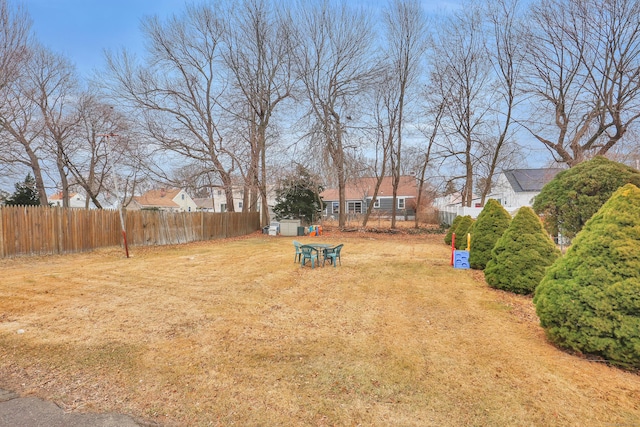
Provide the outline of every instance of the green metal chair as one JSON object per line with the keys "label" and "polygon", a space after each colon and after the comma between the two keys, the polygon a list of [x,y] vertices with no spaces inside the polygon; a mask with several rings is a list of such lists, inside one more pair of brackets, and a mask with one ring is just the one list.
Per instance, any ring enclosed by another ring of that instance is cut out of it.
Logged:
{"label": "green metal chair", "polygon": [[301,243],[297,241],[293,241],[293,244],[295,248],[294,262],[301,262],[302,253],[301,249],[300,249],[302,245]]}
{"label": "green metal chair", "polygon": [[335,268],[337,260],[338,261],[340,261],[340,266],[341,264],[340,253],[343,246],[343,243],[332,248],[327,248],[323,250],[323,267],[326,260],[329,259],[330,261],[333,265]]}
{"label": "green metal chair", "polygon": [[318,254],[318,250],[312,246],[307,245],[303,245],[300,247],[302,259],[301,262],[301,267],[305,266],[307,260],[310,260],[312,268],[315,268],[315,263],[319,261]]}

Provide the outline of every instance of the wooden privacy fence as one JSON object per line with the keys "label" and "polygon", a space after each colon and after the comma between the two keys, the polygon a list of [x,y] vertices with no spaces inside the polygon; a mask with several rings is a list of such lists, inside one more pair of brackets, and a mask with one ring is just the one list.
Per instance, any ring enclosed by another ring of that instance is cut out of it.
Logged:
{"label": "wooden privacy fence", "polygon": [[[34,206],[0,206],[0,257],[10,257],[18,255],[34,255],[59,254],[86,251],[101,247],[115,246],[123,244],[119,214],[117,210],[97,210],[71,209]],[[225,238],[249,234],[260,229],[260,214],[255,212],[245,213],[224,213],[143,211],[125,211],[125,224],[128,244],[132,246],[149,245],[164,245]]]}

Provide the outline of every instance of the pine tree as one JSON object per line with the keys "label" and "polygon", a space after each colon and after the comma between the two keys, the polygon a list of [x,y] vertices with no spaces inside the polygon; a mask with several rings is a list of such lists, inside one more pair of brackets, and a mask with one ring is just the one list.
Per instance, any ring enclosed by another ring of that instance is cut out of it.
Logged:
{"label": "pine tree", "polygon": [[480,213],[471,230],[471,245],[469,259],[471,268],[476,269],[484,269],[487,263],[491,258],[491,252],[497,241],[508,227],[511,220],[511,216],[502,206],[497,200],[490,199]]}
{"label": "pine tree", "polygon": [[15,186],[16,191],[5,200],[5,205],[12,206],[39,206],[40,204],[39,194],[36,185],[35,180],[29,173],[23,183],[16,183]]}
{"label": "pine tree", "polygon": [[640,368],[640,188],[628,183],[616,192],[586,224],[574,240],[566,255],[549,269],[536,291],[534,301],[537,313],[550,340],[560,346],[582,353],[596,355],[624,367],[636,369]]}
{"label": "pine tree", "polygon": [[492,251],[492,255],[485,268],[485,280],[492,287],[513,292],[519,294],[531,294],[543,278],[546,268],[552,264],[561,254],[544,229],[540,219],[530,207],[521,207],[508,228],[497,241]]}

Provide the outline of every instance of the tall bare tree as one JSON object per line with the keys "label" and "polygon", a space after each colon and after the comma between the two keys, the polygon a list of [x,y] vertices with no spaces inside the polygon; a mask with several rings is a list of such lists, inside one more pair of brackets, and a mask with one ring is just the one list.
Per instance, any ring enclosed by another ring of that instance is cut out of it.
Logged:
{"label": "tall bare tree", "polygon": [[523,23],[519,20],[519,7],[518,0],[491,0],[486,3],[485,10],[488,28],[487,35],[487,54],[494,71],[494,80],[491,99],[493,103],[492,112],[493,119],[490,124],[493,129],[489,134],[483,145],[485,154],[482,158],[486,159],[483,163],[485,170],[480,190],[481,204],[483,207],[487,197],[492,190],[493,180],[499,166],[505,164],[507,158],[514,150],[513,137],[514,111],[518,104],[519,96],[519,87],[521,83],[520,69],[522,64],[521,45],[518,35],[518,26]]}
{"label": "tall bare tree", "polygon": [[60,179],[59,183],[62,194],[63,207],[69,207],[69,173],[67,162],[73,149],[73,135],[79,122],[79,118],[75,104],[78,97],[78,82],[73,65],[65,58],[41,46],[36,46],[31,60],[26,68],[28,77],[31,81],[32,89],[27,95],[39,111],[40,117],[44,126],[41,136],[43,140],[43,145],[50,154],[50,158],[54,161]]}
{"label": "tall bare tree", "polygon": [[394,140],[390,153],[390,167],[392,175],[393,199],[391,228],[395,228],[396,222],[397,196],[399,182],[401,177],[403,132],[405,125],[405,110],[409,100],[408,94],[413,84],[417,82],[420,74],[423,57],[427,46],[426,41],[426,21],[420,3],[414,0],[390,0],[390,3],[384,14],[386,27],[387,41],[386,56],[391,66],[393,82],[395,87],[393,105],[389,106],[395,111],[389,116],[393,118],[390,137]]}
{"label": "tall bare tree", "polygon": [[289,23],[273,5],[265,0],[243,0],[237,8],[232,10],[225,32],[226,48],[222,54],[232,74],[236,92],[242,101],[238,109],[234,109],[236,116],[244,123],[243,130],[250,147],[249,167],[246,174],[248,179],[243,206],[256,206],[255,200],[247,200],[250,192],[257,188],[262,208],[262,224],[269,223],[269,215],[267,207],[267,184],[268,178],[266,158],[269,132],[272,116],[277,106],[291,94],[292,76],[292,60],[291,28]]}
{"label": "tall bare tree", "polygon": [[350,8],[345,1],[336,3],[325,0],[317,4],[305,3],[295,11],[297,23],[297,50],[294,58],[298,75],[302,83],[308,107],[307,115],[313,123],[308,135],[312,141],[322,147],[332,166],[332,172],[338,185],[339,197],[339,227],[344,227],[346,223],[346,201],[345,192],[349,157],[348,148],[345,140],[348,136],[345,123],[354,110],[364,90],[372,81],[375,70],[372,52],[374,36],[373,27],[370,15],[365,11]]}
{"label": "tall bare tree", "polygon": [[233,212],[233,172],[236,168],[234,149],[224,137],[223,123],[225,118],[219,102],[227,81],[220,51],[224,28],[219,14],[211,5],[186,6],[186,12],[180,17],[174,16],[163,23],[156,16],[143,21],[143,29],[147,39],[148,48],[145,66],[136,66],[130,55],[125,52],[118,56],[110,54],[107,58],[109,71],[107,78],[111,89],[131,106],[142,111],[147,135],[163,149],[187,160],[205,164],[216,174],[225,189],[228,210]]}
{"label": "tall bare tree", "polygon": [[640,116],[640,3],[635,0],[539,0],[531,6],[526,48],[527,78],[527,89],[536,103],[532,110],[540,113],[526,125],[533,135],[551,152],[555,160],[573,166],[592,156],[605,154],[623,137]]}
{"label": "tall bare tree", "polygon": [[461,176],[464,180],[463,193],[463,206],[471,206],[473,197],[474,167],[477,162],[477,150],[485,138],[487,117],[492,107],[489,88],[493,77],[486,52],[482,24],[481,14],[471,6],[441,21],[431,54],[431,81],[440,98],[446,100],[442,123],[448,137],[449,144],[445,149],[449,155],[462,165],[463,169]]}
{"label": "tall bare tree", "polygon": [[36,109],[30,99],[34,89],[24,71],[32,57],[31,22],[26,12],[20,7],[11,8],[6,0],[0,0],[0,152],[1,162],[5,165],[30,169],[33,174],[39,194],[41,204],[46,205],[47,199],[40,156],[41,147],[39,138],[41,134],[42,124],[38,119]]}

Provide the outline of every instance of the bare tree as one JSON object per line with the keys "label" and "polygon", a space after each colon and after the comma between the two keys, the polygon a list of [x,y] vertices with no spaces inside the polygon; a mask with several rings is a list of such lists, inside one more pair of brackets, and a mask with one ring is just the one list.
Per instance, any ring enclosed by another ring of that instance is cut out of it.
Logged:
{"label": "bare tree", "polygon": [[[128,156],[127,151],[120,148],[131,146],[131,129],[125,117],[110,104],[101,100],[100,95],[94,92],[85,92],[79,95],[76,105],[76,113],[79,119],[74,136],[74,149],[65,156],[65,165],[73,178],[72,184],[80,186],[85,192],[87,196],[87,209],[90,201],[99,209],[104,208],[100,197],[105,191],[110,191],[108,185],[112,176],[114,166],[122,163],[122,158]],[[119,136],[117,140],[107,138],[103,135]]]}
{"label": "bare tree", "polygon": [[395,228],[397,203],[397,193],[401,175],[403,130],[405,125],[405,109],[408,102],[408,91],[418,79],[420,71],[420,67],[426,47],[426,21],[422,11],[420,3],[414,0],[390,0],[390,4],[384,15],[385,19],[387,38],[386,54],[392,70],[391,77],[396,88],[393,92],[395,96],[390,107],[395,111],[388,117],[392,118],[389,137],[395,142],[391,147],[389,159],[392,176],[393,198],[391,228]]}
{"label": "bare tree", "polygon": [[491,0],[486,3],[486,15],[489,28],[488,34],[487,53],[493,67],[495,78],[491,97],[494,101],[492,126],[495,130],[487,137],[494,140],[484,145],[486,154],[480,158],[488,159],[484,163],[486,170],[482,180],[480,205],[484,206],[486,199],[492,188],[493,180],[499,165],[504,164],[508,154],[512,152],[514,148],[512,142],[514,118],[514,110],[517,106],[522,58],[519,52],[521,48],[518,35],[518,27],[521,23],[518,18],[518,0]]}
{"label": "bare tree", "polygon": [[345,190],[349,157],[347,144],[345,140],[348,136],[345,122],[350,116],[365,88],[371,83],[375,69],[372,59],[372,52],[374,36],[373,27],[370,16],[364,11],[349,8],[345,2],[335,4],[328,1],[324,1],[316,5],[308,3],[295,11],[297,23],[297,51],[294,58],[298,75],[303,85],[308,107],[307,116],[312,120],[313,124],[307,135],[316,144],[322,147],[330,161],[339,192],[339,227],[344,227],[346,223],[346,203]]}
{"label": "bare tree", "polygon": [[445,150],[462,165],[464,170],[460,176],[464,178],[463,195],[463,206],[471,206],[473,195],[474,167],[477,161],[477,147],[485,140],[487,116],[492,106],[489,89],[492,77],[490,62],[487,57],[483,35],[481,14],[471,6],[441,22],[438,28],[438,35],[434,39],[434,47],[431,53],[431,81],[440,98],[447,100],[443,114],[443,128],[448,136],[449,146]]}
{"label": "bare tree", "polygon": [[32,51],[30,36],[31,23],[27,14],[22,8],[11,9],[6,0],[0,0],[0,150],[1,162],[7,165],[29,168],[33,174],[39,194],[41,204],[46,205],[47,201],[46,190],[44,184],[40,154],[41,148],[39,138],[41,134],[42,124],[38,119],[36,110],[29,97],[33,92],[33,86],[23,71],[31,59]]}
{"label": "bare tree", "polygon": [[374,102],[374,108],[373,112],[375,129],[374,136],[375,146],[373,162],[371,169],[372,173],[376,178],[371,200],[363,217],[362,226],[366,227],[370,217],[388,166],[391,153],[395,140],[398,109],[393,107],[397,98],[394,95],[397,87],[389,76],[391,70],[387,68],[382,70],[379,81],[373,92]]}
{"label": "bare tree", "polygon": [[112,90],[132,107],[143,110],[146,133],[163,149],[189,160],[207,164],[217,175],[225,189],[228,210],[233,211],[233,172],[236,168],[236,161],[232,147],[224,137],[224,131],[221,125],[225,120],[219,101],[227,80],[222,62],[220,49],[223,33],[223,25],[216,10],[207,5],[197,6],[187,6],[186,11],[181,17],[172,17],[164,24],[155,17],[144,20],[143,27],[148,43],[148,54],[145,66],[136,66],[130,56],[124,51],[120,56],[108,55],[108,83]]}
{"label": "bare tree", "polygon": [[241,100],[240,108],[235,110],[235,115],[245,124],[242,128],[250,148],[247,174],[248,181],[245,186],[245,198],[243,207],[256,206],[255,200],[249,200],[249,193],[258,188],[262,208],[262,224],[269,223],[269,216],[267,200],[267,173],[266,154],[269,128],[274,110],[284,100],[290,96],[292,83],[291,68],[292,47],[289,24],[272,5],[265,0],[245,0],[232,13],[227,22],[225,36],[227,47],[223,54],[225,61],[231,72],[234,80],[234,87]]}
{"label": "bare tree", "polygon": [[42,46],[34,48],[34,53],[27,68],[28,72],[26,73],[31,81],[32,89],[27,95],[39,111],[44,128],[42,133],[43,145],[50,153],[52,160],[54,160],[60,181],[60,188],[62,193],[63,207],[69,207],[69,172],[66,164],[73,149],[72,145],[74,132],[79,121],[77,110],[74,105],[78,95],[78,84],[73,65],[65,57],[53,53]]}
{"label": "bare tree", "polygon": [[[426,116],[429,120],[429,126],[419,126],[419,130],[426,137],[426,145],[421,145],[415,154],[414,160],[414,164],[418,173],[416,177],[418,184],[418,191],[416,205],[415,228],[419,227],[418,211],[423,204],[423,198],[425,193],[427,177],[427,171],[431,165],[432,155],[436,141],[441,130],[441,122],[448,101],[446,97],[432,96],[431,87],[427,86],[425,97],[427,100]],[[435,94],[439,93],[435,90]]]}
{"label": "bare tree", "polygon": [[27,61],[31,54],[29,47],[30,39],[31,22],[25,10],[19,6],[12,10],[9,5],[7,0],[0,0],[0,90],[17,79],[20,75],[23,64]]}
{"label": "bare tree", "polygon": [[635,0],[540,0],[531,6],[526,55],[528,72],[527,89],[536,102],[537,120],[529,120],[527,127],[535,138],[541,142],[553,155],[555,160],[573,166],[592,156],[605,154],[621,139],[640,116],[640,4]]}

